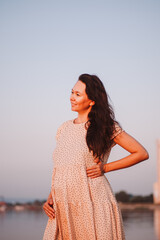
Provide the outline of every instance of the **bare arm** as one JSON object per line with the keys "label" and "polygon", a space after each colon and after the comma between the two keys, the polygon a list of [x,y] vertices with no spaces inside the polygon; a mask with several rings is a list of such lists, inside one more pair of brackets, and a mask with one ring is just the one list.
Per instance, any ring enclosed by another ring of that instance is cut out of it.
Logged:
{"label": "bare arm", "polygon": [[104,172],[108,172],[120,169],[129,167],[136,164],[149,158],[148,152],[145,149],[140,143],[131,136],[125,132],[123,132],[114,138],[114,142],[119,145],[130,153],[131,154],[119,160],[106,164],[104,164]]}
{"label": "bare arm", "polygon": [[149,158],[148,152],[145,149],[140,143],[131,136],[125,132],[122,132],[114,138],[114,142],[119,145],[130,153],[131,154],[121,159],[110,163],[104,164],[103,163],[99,161],[97,165],[93,166],[94,167],[87,168],[87,176],[93,178],[100,176],[104,173],[129,167],[136,164]]}

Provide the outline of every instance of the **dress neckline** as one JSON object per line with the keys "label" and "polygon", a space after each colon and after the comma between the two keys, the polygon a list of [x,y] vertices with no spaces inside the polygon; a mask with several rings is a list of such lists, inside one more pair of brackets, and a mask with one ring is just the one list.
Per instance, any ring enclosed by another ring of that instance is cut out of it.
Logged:
{"label": "dress neckline", "polygon": [[75,125],[85,125],[86,122],[78,123],[74,123],[75,119],[74,119],[72,120],[71,120],[74,126]]}

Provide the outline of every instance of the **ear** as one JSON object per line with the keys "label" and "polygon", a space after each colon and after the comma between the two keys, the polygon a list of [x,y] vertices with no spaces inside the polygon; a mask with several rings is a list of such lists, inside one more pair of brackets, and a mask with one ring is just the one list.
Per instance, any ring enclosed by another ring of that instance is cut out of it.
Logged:
{"label": "ear", "polygon": [[96,105],[95,104],[95,102],[93,100],[90,104],[90,106]]}

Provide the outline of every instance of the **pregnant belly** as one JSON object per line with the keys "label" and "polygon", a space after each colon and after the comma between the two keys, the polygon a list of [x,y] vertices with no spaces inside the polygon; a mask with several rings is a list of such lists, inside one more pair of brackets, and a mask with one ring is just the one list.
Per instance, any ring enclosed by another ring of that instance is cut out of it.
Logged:
{"label": "pregnant belly", "polygon": [[89,197],[90,199],[90,192],[89,188],[87,175],[85,166],[77,165],[78,166],[73,165],[75,166],[60,166],[56,167],[55,174],[53,181],[52,186],[54,190],[55,196],[56,201],[65,202],[73,202],[86,201]]}

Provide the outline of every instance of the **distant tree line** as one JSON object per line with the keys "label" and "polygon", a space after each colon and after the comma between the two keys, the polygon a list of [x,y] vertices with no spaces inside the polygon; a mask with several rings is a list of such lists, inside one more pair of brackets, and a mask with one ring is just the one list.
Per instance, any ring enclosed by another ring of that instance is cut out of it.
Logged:
{"label": "distant tree line", "polygon": [[148,196],[135,195],[129,194],[124,191],[121,191],[117,193],[116,192],[115,196],[118,202],[131,203],[153,203],[153,194],[147,195]]}

